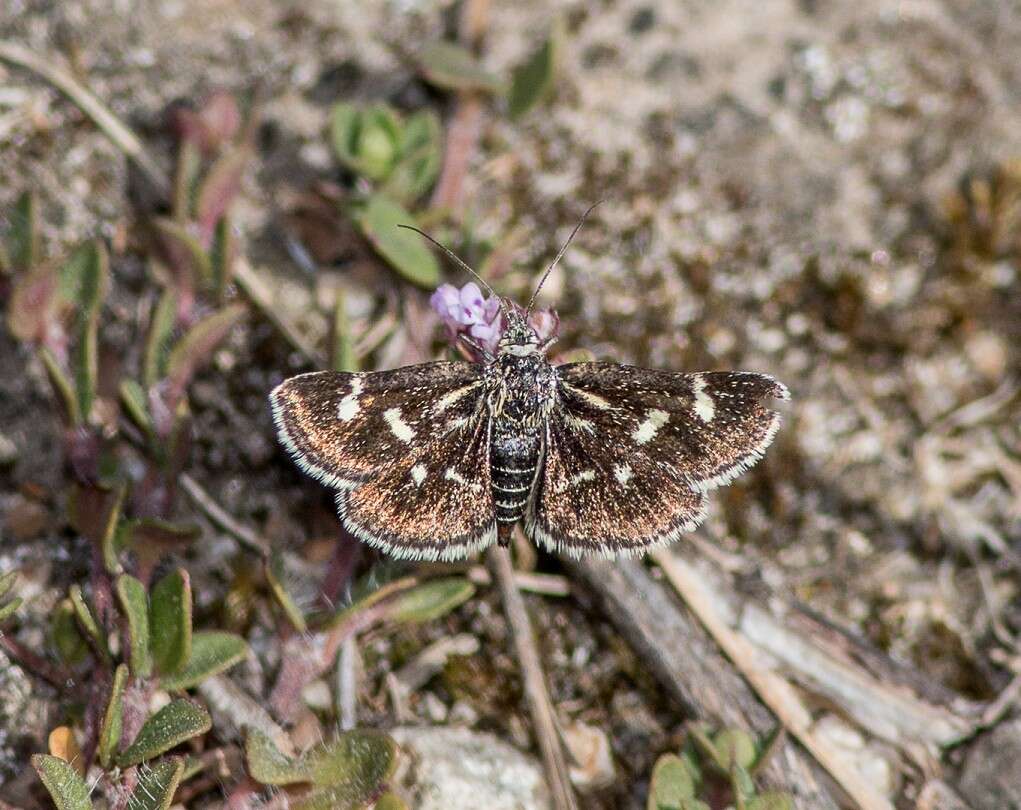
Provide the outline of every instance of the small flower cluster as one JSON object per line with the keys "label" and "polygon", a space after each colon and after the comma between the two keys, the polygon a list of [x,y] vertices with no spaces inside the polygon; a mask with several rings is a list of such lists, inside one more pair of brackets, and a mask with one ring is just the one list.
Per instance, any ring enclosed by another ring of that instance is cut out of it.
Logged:
{"label": "small flower cluster", "polygon": [[[495,354],[504,329],[499,297],[495,295],[485,298],[475,282],[470,282],[459,288],[450,284],[441,285],[430,298],[430,304],[445,325],[449,338],[453,344],[460,335],[466,335],[486,351]],[[551,309],[534,311],[529,317],[529,323],[535,330],[541,342],[559,333],[559,316]]]}

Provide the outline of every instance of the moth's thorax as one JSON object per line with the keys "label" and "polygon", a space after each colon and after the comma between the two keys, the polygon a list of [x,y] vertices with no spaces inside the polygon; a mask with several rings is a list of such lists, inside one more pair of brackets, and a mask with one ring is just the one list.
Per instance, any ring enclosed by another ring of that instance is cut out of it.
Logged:
{"label": "moth's thorax", "polygon": [[511,354],[500,354],[487,369],[491,394],[490,405],[494,418],[530,426],[537,426],[548,413],[556,394],[556,370],[543,356],[536,354],[518,356]]}

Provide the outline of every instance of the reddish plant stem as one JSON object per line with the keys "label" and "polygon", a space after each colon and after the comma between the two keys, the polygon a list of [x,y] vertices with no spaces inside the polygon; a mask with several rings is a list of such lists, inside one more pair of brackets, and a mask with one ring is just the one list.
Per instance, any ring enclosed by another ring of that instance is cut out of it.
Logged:
{"label": "reddish plant stem", "polygon": [[27,649],[10,636],[0,631],[0,646],[7,654],[11,658],[30,674],[44,680],[62,692],[74,683],[74,676],[68,671],[51,663],[44,658]]}

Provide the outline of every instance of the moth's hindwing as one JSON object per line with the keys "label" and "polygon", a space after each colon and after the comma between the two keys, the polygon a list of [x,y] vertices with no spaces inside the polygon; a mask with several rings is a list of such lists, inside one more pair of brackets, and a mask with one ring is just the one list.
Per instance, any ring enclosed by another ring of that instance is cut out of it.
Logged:
{"label": "moth's hindwing", "polygon": [[397,557],[445,559],[460,558],[496,540],[495,515],[490,486],[489,421],[484,402],[481,368],[471,363],[438,362],[383,372],[359,374],[320,372],[293,377],[274,389],[270,398],[280,439],[302,469],[336,491],[337,508],[346,527],[357,537]]}
{"label": "moth's hindwing", "polygon": [[704,517],[707,490],[725,484],[760,458],[779,427],[781,415],[761,405],[765,396],[788,399],[787,388],[768,376],[745,372],[674,373],[606,363],[582,363],[559,366],[558,397],[548,422],[544,466],[526,518],[526,532],[550,549],[570,553],[631,554],[675,540],[683,532],[694,530]]}

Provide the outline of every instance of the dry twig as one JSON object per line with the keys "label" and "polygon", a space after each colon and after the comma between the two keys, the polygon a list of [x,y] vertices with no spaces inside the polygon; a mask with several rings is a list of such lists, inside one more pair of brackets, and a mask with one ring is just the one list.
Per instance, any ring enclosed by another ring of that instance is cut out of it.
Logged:
{"label": "dry twig", "polygon": [[577,804],[570,781],[566,759],[559,734],[553,708],[548,693],[539,653],[524,601],[517,587],[509,551],[505,547],[495,546],[489,553],[490,562],[501,591],[506,616],[512,632],[519,665],[523,675],[525,691],[554,802],[557,810],[577,810]]}

